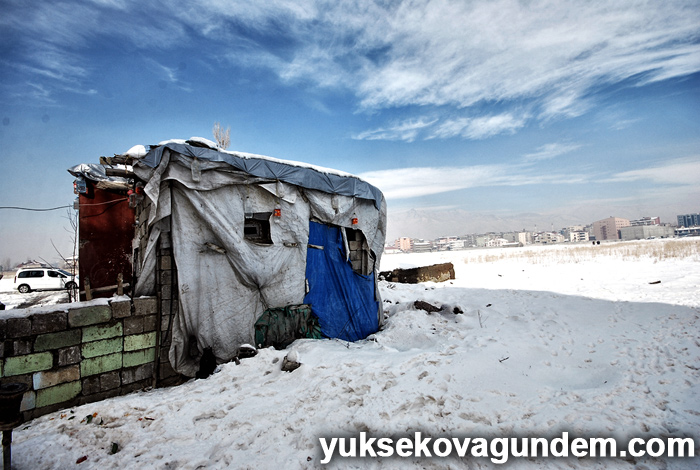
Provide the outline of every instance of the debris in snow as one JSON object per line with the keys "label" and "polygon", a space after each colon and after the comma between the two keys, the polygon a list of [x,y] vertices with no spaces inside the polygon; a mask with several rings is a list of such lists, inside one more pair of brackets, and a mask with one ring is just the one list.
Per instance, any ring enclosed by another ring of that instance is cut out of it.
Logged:
{"label": "debris in snow", "polygon": [[391,271],[380,272],[380,279],[384,279],[388,281],[395,282],[413,284],[430,281],[435,282],[441,282],[456,278],[455,277],[454,265],[451,263],[443,263],[428,266],[404,269],[398,268]]}
{"label": "debris in snow", "polygon": [[658,281],[649,282],[649,284],[653,285],[654,284],[660,284],[661,282],[660,280],[656,280]]}
{"label": "debris in snow", "polygon": [[253,346],[249,344],[244,344],[239,347],[239,351],[238,352],[237,357],[241,359],[253,357],[257,355],[257,349]]}
{"label": "debris in snow", "polygon": [[291,372],[295,370],[300,367],[301,363],[300,364],[298,354],[296,351],[292,351],[284,357],[282,365],[281,370],[287,372]]}
{"label": "debris in snow", "polygon": [[414,308],[421,310],[423,310],[430,314],[430,313],[437,312],[441,310],[441,307],[438,307],[431,304],[427,302],[419,300],[418,300],[414,302]]}

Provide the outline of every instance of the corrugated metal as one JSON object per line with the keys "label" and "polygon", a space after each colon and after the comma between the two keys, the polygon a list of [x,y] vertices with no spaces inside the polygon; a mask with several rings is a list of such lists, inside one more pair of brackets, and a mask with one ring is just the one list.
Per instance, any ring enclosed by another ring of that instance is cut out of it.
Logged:
{"label": "corrugated metal", "polygon": [[[84,280],[89,277],[91,289],[116,285],[118,274],[122,274],[124,283],[132,284],[132,240],[134,236],[134,211],[129,205],[126,193],[108,191],[96,188],[92,181],[87,180],[88,193],[79,195],[79,259],[80,291],[85,289]],[[92,297],[111,297],[115,291],[94,293]]]}

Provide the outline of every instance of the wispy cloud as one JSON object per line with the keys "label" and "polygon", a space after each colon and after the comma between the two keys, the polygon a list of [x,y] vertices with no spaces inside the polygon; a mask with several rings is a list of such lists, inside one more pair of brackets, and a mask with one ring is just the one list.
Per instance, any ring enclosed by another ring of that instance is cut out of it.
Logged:
{"label": "wispy cloud", "polygon": [[552,159],[557,157],[574,151],[580,148],[581,144],[567,143],[569,144],[557,143],[551,143],[539,147],[536,152],[523,155],[523,161],[528,162],[533,162]]}
{"label": "wispy cloud", "polygon": [[588,176],[579,174],[539,174],[532,171],[528,165],[499,164],[495,165],[480,165],[460,167],[430,167],[408,168],[369,172],[358,175],[383,191],[386,199],[402,199],[418,197],[477,187],[504,186],[516,186],[540,184],[576,184],[588,181]]}
{"label": "wispy cloud", "polygon": [[[478,139],[505,132],[515,132],[529,120],[577,116],[594,107],[596,88],[617,83],[642,84],[700,72],[699,11],[696,0],[671,0],[663,2],[604,0],[578,3],[535,0],[524,2],[509,0],[378,2],[371,0],[348,2],[325,2],[318,0],[247,2],[201,0],[174,2],[164,9],[160,2],[145,3],[134,0],[97,0],[90,2],[40,2],[32,8],[8,8],[0,22],[15,39],[41,38],[44,44],[77,52],[84,49],[97,38],[127,40],[135,48],[155,47],[165,50],[200,41],[202,56],[218,60],[225,58],[245,67],[269,67],[283,81],[331,88],[342,87],[355,95],[360,109],[375,110],[408,106],[446,107],[450,115],[481,103],[499,103],[503,111],[499,116],[447,121],[432,136],[436,138],[455,136]],[[519,117],[515,111],[525,104],[532,113]],[[66,66],[80,68],[80,60],[64,61]]]}
{"label": "wispy cloud", "polygon": [[497,115],[491,115],[473,118],[465,118],[451,119],[444,122],[438,126],[429,138],[447,138],[459,136],[475,140],[483,139],[501,134],[512,134],[525,125],[526,119],[524,116],[517,117],[510,113],[504,113]]}
{"label": "wispy cloud", "polygon": [[381,128],[365,131],[353,136],[354,139],[361,140],[386,140],[412,142],[416,139],[420,131],[434,124],[436,119],[429,120],[425,118],[407,120],[386,128]]}
{"label": "wispy cloud", "polygon": [[642,181],[644,180],[659,184],[685,185],[700,186],[700,181],[697,179],[700,174],[700,157],[676,159],[665,162],[662,164],[641,169],[627,171],[618,173],[607,179],[606,182],[611,182],[615,183],[624,182]]}

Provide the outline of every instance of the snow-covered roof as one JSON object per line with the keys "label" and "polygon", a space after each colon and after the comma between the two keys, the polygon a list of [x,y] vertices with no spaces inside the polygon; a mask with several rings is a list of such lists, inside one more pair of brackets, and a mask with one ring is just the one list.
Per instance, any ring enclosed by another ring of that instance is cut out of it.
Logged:
{"label": "snow-covered roof", "polygon": [[162,142],[148,152],[138,163],[154,168],[161,162],[163,152],[167,149],[189,157],[216,162],[224,162],[236,168],[254,176],[281,181],[310,189],[314,189],[332,194],[337,194],[371,200],[379,211],[383,197],[380,190],[359,177],[340,171],[304,163],[248,153],[222,150],[214,143],[206,139],[193,137],[186,141],[178,140],[170,140]]}

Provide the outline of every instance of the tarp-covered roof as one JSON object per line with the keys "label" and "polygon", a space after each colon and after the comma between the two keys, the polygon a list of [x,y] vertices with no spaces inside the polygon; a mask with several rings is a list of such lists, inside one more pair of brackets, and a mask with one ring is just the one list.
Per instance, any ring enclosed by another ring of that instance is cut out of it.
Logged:
{"label": "tarp-covered roof", "polygon": [[337,194],[370,200],[374,202],[375,207],[379,210],[381,206],[382,194],[379,189],[358,177],[337,171],[259,155],[219,150],[170,141],[162,144],[148,152],[139,162],[152,168],[158,166],[166,149],[194,158],[216,162],[224,162],[251,175],[262,178],[267,178],[293,184],[304,188],[317,190],[331,194]]}

